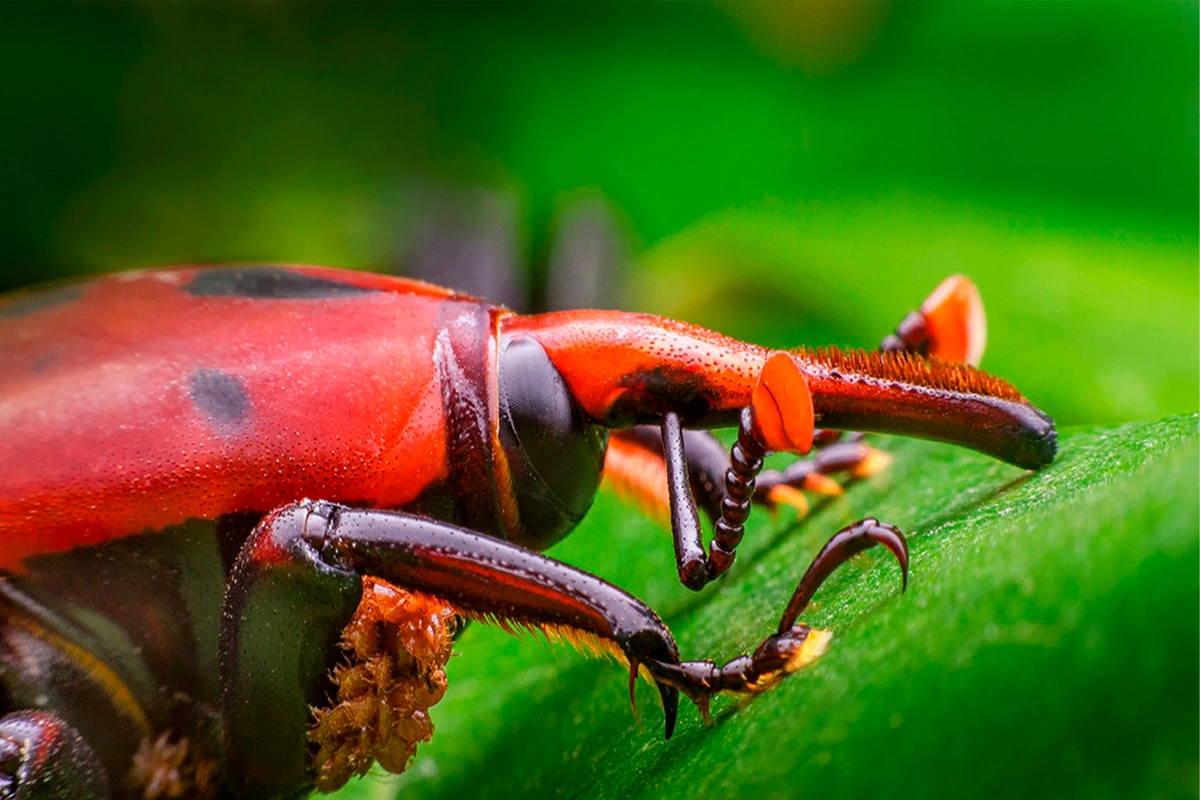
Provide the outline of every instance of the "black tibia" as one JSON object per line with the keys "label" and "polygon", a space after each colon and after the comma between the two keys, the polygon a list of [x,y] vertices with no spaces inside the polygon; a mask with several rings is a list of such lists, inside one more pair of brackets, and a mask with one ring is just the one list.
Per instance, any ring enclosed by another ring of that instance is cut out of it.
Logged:
{"label": "black tibia", "polygon": [[98,800],[109,797],[108,778],[98,758],[86,741],[71,727],[53,714],[37,711],[19,711],[0,717],[0,800]]}
{"label": "black tibia", "polygon": [[687,587],[698,590],[707,584],[707,557],[703,545],[700,523],[695,498],[691,490],[683,431],[679,416],[674,412],[667,412],[664,416],[661,428],[661,437],[664,459],[667,473],[671,520],[676,562],[681,582]]}
{"label": "black tibia", "polygon": [[755,478],[762,468],[765,450],[751,431],[751,412],[747,408],[742,414],[737,443],[732,447],[720,507],[714,526],[714,536],[706,556],[703,547],[695,499],[688,475],[688,460],[679,418],[673,411],[665,413],[662,424],[662,448],[668,476],[668,491],[677,565],[681,581],[689,588],[698,590],[732,566],[737,547],[744,535],[744,524],[749,515],[751,502],[755,489]]}
{"label": "black tibia", "polygon": [[[399,512],[353,509],[331,503],[307,501],[288,506],[268,516],[246,544],[237,566],[237,580],[269,586],[269,572],[279,572],[291,583],[332,583],[327,595],[338,598],[349,576],[370,576],[439,598],[469,615],[523,625],[561,629],[614,645],[631,664],[631,676],[643,665],[655,680],[663,702],[667,737],[674,729],[680,689],[707,711],[707,698],[719,691],[755,692],[795,668],[810,633],[807,626],[791,624],[824,578],[849,557],[879,541],[890,548],[906,568],[907,554],[902,535],[869,519],[838,533],[810,566],[785,614],[786,629],[768,638],[755,652],[719,667],[708,661],[680,662],[674,638],[656,614],[633,596],[598,577],[516,545],[443,522]],[[235,640],[245,654],[249,636],[222,629],[223,668],[234,671],[234,680],[225,680],[226,692],[247,670],[226,642]],[[245,590],[238,588],[227,597],[224,623],[237,632],[238,622],[273,612],[251,611],[235,595]],[[294,654],[266,655],[261,641],[257,648],[279,668],[292,662]],[[264,588],[253,599],[270,603],[276,598]],[[273,632],[260,627],[257,635],[269,640]],[[246,722],[234,709],[230,724]],[[298,596],[318,596],[312,588]]]}

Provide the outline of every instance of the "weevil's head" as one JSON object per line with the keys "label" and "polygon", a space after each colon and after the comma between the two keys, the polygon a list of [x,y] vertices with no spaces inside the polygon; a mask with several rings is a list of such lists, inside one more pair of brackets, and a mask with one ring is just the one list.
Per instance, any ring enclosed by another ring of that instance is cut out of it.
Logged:
{"label": "weevil's head", "polygon": [[607,441],[607,430],[589,421],[540,343],[532,335],[520,334],[501,338],[499,360],[499,437],[507,462],[521,527],[519,531],[506,533],[510,540],[541,551],[572,531],[590,507],[600,482]]}

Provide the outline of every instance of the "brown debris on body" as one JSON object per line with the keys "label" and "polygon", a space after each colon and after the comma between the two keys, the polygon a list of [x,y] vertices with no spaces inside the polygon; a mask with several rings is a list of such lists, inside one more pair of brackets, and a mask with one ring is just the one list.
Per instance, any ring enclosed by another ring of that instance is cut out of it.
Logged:
{"label": "brown debris on body", "polygon": [[337,791],[353,776],[363,776],[377,760],[387,772],[402,773],[415,755],[417,743],[430,740],[433,730],[427,710],[441,700],[447,685],[444,668],[449,658],[456,621],[455,610],[444,602],[428,596],[408,592],[378,580],[365,577],[360,605],[344,632],[341,647],[347,652],[347,661],[332,672],[338,698],[329,707],[314,709],[314,724],[308,737],[318,750],[313,762],[317,789],[323,792]]}
{"label": "brown debris on body", "polygon": [[156,739],[148,737],[142,740],[126,779],[136,795],[146,800],[209,800],[216,796],[216,765],[212,760],[204,758],[191,748],[187,738],[174,739],[171,731],[166,731]]}

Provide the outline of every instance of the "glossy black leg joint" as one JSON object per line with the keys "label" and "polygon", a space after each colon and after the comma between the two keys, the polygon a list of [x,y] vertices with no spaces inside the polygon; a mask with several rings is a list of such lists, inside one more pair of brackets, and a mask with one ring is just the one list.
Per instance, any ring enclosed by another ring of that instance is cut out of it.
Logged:
{"label": "glossy black leg joint", "polygon": [[766,450],[753,432],[751,409],[745,408],[741,415],[737,441],[730,450],[731,465],[725,476],[726,495],[722,503],[722,512],[714,527],[714,539],[710,548],[708,571],[710,580],[722,574],[732,565],[736,555],[736,549],[744,535],[744,525],[749,516],[757,478],[763,467]]}

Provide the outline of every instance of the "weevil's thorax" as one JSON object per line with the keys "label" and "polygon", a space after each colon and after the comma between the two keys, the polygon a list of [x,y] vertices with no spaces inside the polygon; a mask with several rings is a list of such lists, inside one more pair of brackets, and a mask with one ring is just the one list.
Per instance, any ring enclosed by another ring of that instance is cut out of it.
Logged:
{"label": "weevil's thorax", "polygon": [[508,533],[508,539],[538,550],[545,550],[572,530],[589,510],[600,481],[607,442],[607,430],[587,420],[542,346],[532,335],[517,335],[500,340],[499,369],[499,438],[507,464],[520,522],[520,530]]}

